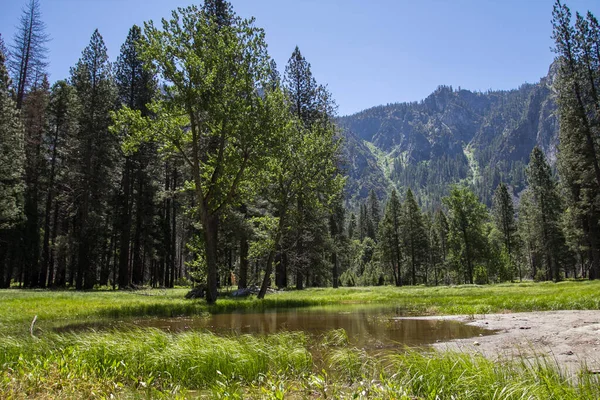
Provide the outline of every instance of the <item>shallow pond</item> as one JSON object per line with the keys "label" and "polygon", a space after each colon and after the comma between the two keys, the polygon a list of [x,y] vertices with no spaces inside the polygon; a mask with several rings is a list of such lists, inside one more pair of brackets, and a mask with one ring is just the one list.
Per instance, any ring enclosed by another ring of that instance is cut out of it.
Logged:
{"label": "shallow pond", "polygon": [[493,334],[495,332],[477,327],[469,326],[457,321],[411,318],[404,317],[401,310],[388,307],[347,307],[335,307],[268,310],[263,312],[237,312],[194,317],[158,318],[132,319],[99,323],[70,325],[62,327],[59,331],[103,330],[152,327],[168,331],[178,332],[190,330],[208,330],[218,334],[268,334],[283,331],[303,331],[310,335],[319,335],[334,329],[345,329],[351,345],[371,350],[404,346],[421,346],[430,344],[435,342]]}

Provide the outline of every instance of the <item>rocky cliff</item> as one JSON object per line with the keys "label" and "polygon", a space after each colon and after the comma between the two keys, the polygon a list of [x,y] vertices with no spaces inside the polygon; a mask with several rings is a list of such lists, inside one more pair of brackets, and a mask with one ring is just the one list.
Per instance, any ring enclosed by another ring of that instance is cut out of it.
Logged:
{"label": "rocky cliff", "polygon": [[346,135],[345,152],[348,177],[348,199],[351,204],[366,197],[370,189],[374,189],[383,198],[392,186],[402,191],[411,186],[425,207],[435,208],[446,193],[450,184],[462,182],[472,185],[483,201],[489,204],[494,189],[501,180],[510,184],[516,194],[525,187],[525,168],[530,153],[535,145],[543,149],[551,161],[555,161],[558,138],[558,122],[552,87],[554,71],[552,66],[549,75],[536,84],[524,84],[516,90],[479,92],[442,86],[421,102],[391,104],[371,108],[352,115],[339,118],[339,125]]}

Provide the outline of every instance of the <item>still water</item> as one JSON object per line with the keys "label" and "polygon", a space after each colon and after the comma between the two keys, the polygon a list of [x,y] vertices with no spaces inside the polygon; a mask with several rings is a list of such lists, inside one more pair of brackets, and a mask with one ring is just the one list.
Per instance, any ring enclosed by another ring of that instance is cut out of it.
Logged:
{"label": "still water", "polygon": [[89,329],[101,330],[108,329],[123,329],[137,327],[151,327],[174,332],[193,330],[208,330],[218,334],[268,334],[283,331],[302,331],[310,335],[317,336],[334,329],[345,329],[351,345],[367,349],[380,349],[404,346],[424,346],[435,342],[493,334],[493,331],[467,325],[456,321],[410,318],[402,317],[401,310],[388,307],[352,307],[340,308],[316,308],[271,310],[262,312],[237,312],[194,317],[136,319],[98,324],[74,325],[62,327],[60,331],[75,331]]}

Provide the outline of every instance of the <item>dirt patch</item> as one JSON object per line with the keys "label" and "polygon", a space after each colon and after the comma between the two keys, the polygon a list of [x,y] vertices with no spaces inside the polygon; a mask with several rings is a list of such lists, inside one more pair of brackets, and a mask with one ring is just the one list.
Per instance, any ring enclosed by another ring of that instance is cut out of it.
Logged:
{"label": "dirt patch", "polygon": [[455,350],[473,353],[478,353],[495,360],[523,357],[532,360],[543,358],[550,363],[555,363],[564,370],[575,373],[583,368],[593,373],[600,373],[600,310],[587,310],[583,311],[562,311],[515,313],[451,317],[438,317],[444,319],[454,319],[476,326],[497,331],[498,334],[467,339],[461,339],[435,344],[435,348],[441,350]]}

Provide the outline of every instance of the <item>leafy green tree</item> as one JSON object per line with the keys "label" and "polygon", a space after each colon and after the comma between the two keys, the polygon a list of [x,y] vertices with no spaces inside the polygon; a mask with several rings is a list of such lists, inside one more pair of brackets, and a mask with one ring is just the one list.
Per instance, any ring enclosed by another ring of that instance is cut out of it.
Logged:
{"label": "leafy green tree", "polygon": [[[501,183],[496,189],[493,199],[492,206],[492,219],[496,228],[501,234],[504,248],[508,256],[509,270],[513,270],[513,259],[516,252],[516,246],[518,242],[516,235],[517,229],[515,218],[515,212],[512,199],[505,184]],[[519,267],[519,280],[522,280],[522,272]]]}
{"label": "leafy green tree", "polygon": [[403,207],[394,188],[391,194],[386,205],[385,212],[380,224],[379,231],[379,245],[382,256],[382,260],[389,265],[392,272],[393,280],[396,286],[402,286],[402,266],[404,254],[403,251],[403,239],[404,235],[402,223],[403,221]]}
{"label": "leafy green tree", "polygon": [[[302,55],[297,46],[289,59],[285,70],[282,85],[288,99],[288,104],[291,114],[309,130],[315,129],[323,129],[327,131],[334,129],[333,120],[335,112],[335,104],[326,88],[317,84],[312,74],[310,65]],[[320,258],[319,245],[324,243],[330,239],[324,235],[326,226],[318,222],[330,220],[332,210],[327,210],[330,215],[320,216],[321,210],[309,208],[310,200],[304,200],[304,193],[299,192],[295,202],[296,207],[294,228],[289,231],[288,236],[293,236],[293,240],[287,239],[294,244],[289,250],[289,258],[296,273],[296,287],[302,290],[304,278],[308,281],[308,276],[317,265],[314,260]],[[338,154],[332,154],[337,163]],[[307,240],[312,241],[313,246],[306,242]],[[330,140],[338,140],[334,135]]]}
{"label": "leafy green tree", "polygon": [[[272,271],[272,265],[278,247],[286,230],[290,229],[295,220],[294,213],[300,212],[295,206],[299,194],[301,193],[306,210],[325,210],[330,201],[336,198],[343,184],[342,176],[336,175],[335,155],[339,148],[339,142],[334,141],[335,129],[326,125],[316,124],[309,129],[289,111],[284,97],[279,95],[276,90],[269,98],[274,101],[272,109],[277,109],[277,103],[285,105],[279,107],[280,113],[273,118],[274,125],[271,147],[272,152],[267,159],[266,166],[262,171],[263,181],[269,184],[263,186],[262,196],[270,203],[272,212],[257,220],[266,232],[262,240],[252,245],[267,254],[266,271],[258,298],[263,298],[266,293]],[[344,219],[340,216],[332,222],[337,226],[342,226]],[[338,260],[332,260],[336,266]],[[334,227],[336,234],[338,228]]]}
{"label": "leafy green tree", "polygon": [[161,80],[167,84],[162,97],[153,103],[151,110],[157,116],[143,119],[140,113],[125,107],[116,117],[117,130],[126,130],[130,135],[130,148],[140,141],[152,139],[161,144],[165,150],[173,150],[179,153],[190,168],[197,212],[202,228],[202,237],[207,269],[207,302],[214,303],[217,298],[217,269],[218,231],[220,215],[228,206],[240,201],[253,190],[253,177],[247,171],[263,166],[265,153],[271,133],[266,99],[261,96],[260,88],[265,88],[269,73],[269,63],[263,31],[253,25],[253,21],[232,16],[230,25],[222,26],[216,17],[197,7],[191,6],[173,11],[172,20],[162,20],[162,30],[157,29],[152,22],[145,24],[145,38],[140,47],[140,59],[155,66]]}
{"label": "leafy green tree", "polygon": [[427,275],[426,270],[422,271],[426,266],[429,249],[427,237],[422,214],[411,189],[408,189],[403,207],[402,217],[403,237],[406,259],[411,276],[411,285],[417,285],[417,273],[424,272],[423,281],[427,284]]}
{"label": "leafy green tree", "polygon": [[477,262],[481,261],[487,244],[487,240],[484,229],[484,225],[488,218],[487,208],[477,199],[475,194],[469,189],[465,187],[453,186],[449,196],[443,198],[443,203],[448,209],[448,224],[449,228],[448,239],[449,254],[458,272],[462,273],[466,282],[473,284],[475,268]]}
{"label": "leafy green tree", "polygon": [[435,215],[431,214],[424,214],[425,226],[429,247],[429,251],[427,256],[428,268],[433,274],[433,282],[436,287],[439,284],[443,265],[442,251],[442,247],[440,243],[440,238],[437,232],[435,224]]}

